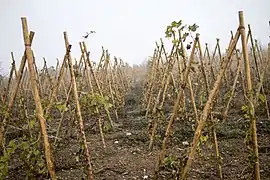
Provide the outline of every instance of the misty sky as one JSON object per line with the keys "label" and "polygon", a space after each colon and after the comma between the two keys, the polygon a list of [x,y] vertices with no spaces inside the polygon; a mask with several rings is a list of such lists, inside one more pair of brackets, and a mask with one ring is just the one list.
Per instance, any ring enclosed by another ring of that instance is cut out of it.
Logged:
{"label": "misty sky", "polygon": [[84,35],[86,31],[95,30],[97,33],[89,37],[86,41],[93,60],[97,61],[101,53],[102,44],[111,54],[121,58],[131,64],[139,64],[149,56],[151,56],[155,47],[155,41],[165,37],[164,32],[168,24],[172,21],[182,19],[184,23],[191,24],[195,23],[200,26],[199,31],[201,35],[201,41],[209,43],[211,49],[214,48],[217,36],[221,39],[221,48],[226,48],[230,38],[230,30],[235,31],[238,25],[238,11],[243,9],[246,24],[250,23],[255,37],[260,40],[262,44],[266,45],[269,41],[270,29],[268,22],[270,19],[270,0],[192,0],[188,1],[174,0],[87,0],[47,0],[43,1],[33,0],[0,0],[0,60],[7,73],[11,61],[10,52],[13,51],[16,59],[17,68],[24,50],[21,22],[21,17],[27,17],[29,29],[36,32],[32,47],[36,57],[38,67],[42,67],[42,57],[46,58],[49,66],[56,64],[56,58],[63,58],[65,51],[63,36],[63,31],[67,31],[72,48],[72,56],[79,59],[80,55],[79,42],[83,40],[82,36]]}

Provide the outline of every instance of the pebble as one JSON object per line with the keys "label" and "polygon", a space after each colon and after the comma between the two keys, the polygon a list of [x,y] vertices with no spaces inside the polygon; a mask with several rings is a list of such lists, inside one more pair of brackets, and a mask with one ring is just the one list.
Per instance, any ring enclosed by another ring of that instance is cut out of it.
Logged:
{"label": "pebble", "polygon": [[129,132],[126,133],[127,136],[131,136],[132,134]]}
{"label": "pebble", "polygon": [[185,145],[189,145],[188,141],[183,141],[182,144]]}

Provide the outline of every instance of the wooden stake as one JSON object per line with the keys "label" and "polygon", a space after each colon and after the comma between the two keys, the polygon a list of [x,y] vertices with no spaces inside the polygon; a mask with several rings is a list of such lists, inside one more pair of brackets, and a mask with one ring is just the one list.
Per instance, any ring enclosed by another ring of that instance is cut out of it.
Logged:
{"label": "wooden stake", "polygon": [[[82,117],[81,110],[79,102],[78,94],[77,90],[76,79],[73,68],[71,56],[69,50],[68,55],[68,64],[70,72],[72,83],[74,100],[75,100],[77,116],[79,119],[79,124],[81,135],[83,142],[85,156],[87,163],[88,176],[88,180],[94,180],[94,179],[91,162],[90,153],[88,148],[86,136],[85,137],[84,125]],[[70,49],[71,44],[70,46],[68,39],[67,32],[64,32],[64,36],[66,48],[66,50]]]}
{"label": "wooden stake", "polygon": [[194,54],[195,50],[199,37],[198,33],[196,36],[195,43],[194,41],[193,46],[189,61],[188,62],[187,68],[186,68],[183,81],[180,87],[180,89],[176,100],[175,101],[173,109],[173,112],[170,118],[170,120],[166,130],[165,136],[162,143],[162,148],[160,151],[155,167],[155,171],[153,179],[156,180],[157,180],[159,171],[160,169],[160,165],[163,161],[165,157],[167,142],[172,131],[172,127],[174,123],[179,107],[179,104],[182,99],[183,99],[184,95],[184,91],[191,67],[191,62],[192,62],[194,58]]}
{"label": "wooden stake", "polygon": [[250,118],[252,129],[252,137],[254,156],[255,156],[254,163],[255,161],[254,170],[254,177],[256,180],[260,180],[260,173],[259,160],[258,145],[257,138],[256,121],[255,112],[253,104],[253,92],[251,78],[250,68],[248,54],[248,50],[246,41],[246,37],[245,28],[243,11],[240,11],[239,14],[240,27],[239,28],[240,34],[241,32],[242,47],[244,62],[246,74],[247,88],[247,99],[248,97],[250,103],[249,104],[250,114]]}
{"label": "wooden stake", "polygon": [[36,114],[40,122],[41,132],[43,136],[44,146],[45,156],[49,173],[52,180],[56,180],[56,176],[53,161],[53,159],[48,138],[46,126],[46,121],[44,117],[43,110],[41,103],[41,99],[40,99],[37,81],[33,62],[33,53],[31,49],[31,45],[30,43],[28,27],[27,23],[27,19],[24,17],[21,18],[23,31],[24,38],[25,48],[28,65],[31,81],[32,90],[36,107]]}
{"label": "wooden stake", "polygon": [[231,44],[231,46],[229,49],[227,57],[225,58],[219,71],[219,73],[214,84],[214,86],[212,90],[209,95],[208,100],[205,105],[202,113],[200,117],[200,120],[196,129],[195,132],[192,144],[188,158],[188,159],[182,173],[181,178],[181,179],[185,179],[190,168],[194,157],[199,140],[201,136],[204,125],[210,113],[211,108],[215,98],[216,98],[217,93],[218,93],[222,78],[230,61],[232,53],[235,47],[240,36],[240,32],[239,34],[238,30]]}
{"label": "wooden stake", "polygon": [[[18,91],[23,74],[26,61],[27,60],[26,55],[26,51],[24,51],[24,56],[23,54],[22,58],[18,73],[16,80],[16,82],[13,89],[12,90],[9,100],[7,110],[7,112],[5,116],[1,125],[0,138],[0,147],[1,145],[4,149],[5,145],[4,136],[6,124],[8,120],[9,116],[9,115],[14,104],[15,99]],[[31,45],[34,37],[34,35],[35,33],[31,31],[30,32],[29,37],[30,43]]]}

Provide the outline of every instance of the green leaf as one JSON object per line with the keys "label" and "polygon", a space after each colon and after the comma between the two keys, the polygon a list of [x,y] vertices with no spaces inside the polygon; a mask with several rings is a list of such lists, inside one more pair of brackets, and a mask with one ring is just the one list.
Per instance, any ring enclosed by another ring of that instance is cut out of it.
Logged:
{"label": "green leaf", "polygon": [[175,21],[171,22],[171,27],[178,28],[182,25],[182,20],[181,20],[177,22]]}
{"label": "green leaf", "polygon": [[35,149],[33,152],[33,153],[35,156],[39,155],[39,150]]}
{"label": "green leaf", "polygon": [[183,42],[185,42],[187,37],[189,36],[189,33],[187,32],[186,31],[183,35],[182,40],[183,38]]}
{"label": "green leaf", "polygon": [[35,119],[31,119],[33,120],[30,120],[29,125],[30,128],[32,129],[35,125]]}
{"label": "green leaf", "polygon": [[110,99],[108,98],[110,97],[106,96],[103,98],[107,101]]}
{"label": "green leaf", "polygon": [[248,110],[248,106],[247,105],[243,105],[241,108],[242,111],[247,112]]}
{"label": "green leaf", "polygon": [[193,32],[194,32],[200,27],[194,23],[193,25],[188,26],[188,29]]}
{"label": "green leaf", "polygon": [[266,100],[266,99],[265,95],[261,94],[259,94],[259,100],[264,103]]}
{"label": "green leaf", "polygon": [[14,153],[16,149],[16,145],[13,147],[8,147],[7,149],[7,153],[10,155]]}
{"label": "green leaf", "polygon": [[204,136],[202,135],[200,138],[201,143],[205,143],[208,139],[208,135]]}
{"label": "green leaf", "polygon": [[182,24],[182,20],[179,20],[178,22],[178,26],[179,28]]}
{"label": "green leaf", "polygon": [[28,143],[24,141],[24,142],[21,143],[20,146],[23,150],[29,149],[29,147],[30,147]]}
{"label": "green leaf", "polygon": [[177,27],[178,23],[175,21],[174,20],[171,24],[172,27]]}
{"label": "green leaf", "polygon": [[175,39],[171,41],[173,42],[172,43],[175,45],[180,41],[176,39]]}
{"label": "green leaf", "polygon": [[108,109],[112,107],[113,105],[110,103],[105,103],[104,105],[106,109]]}
{"label": "green leaf", "polygon": [[166,37],[167,38],[171,38],[172,36],[172,34],[166,34],[165,38]]}
{"label": "green leaf", "polygon": [[249,115],[248,114],[244,114],[244,118],[247,119],[249,119]]}
{"label": "green leaf", "polygon": [[167,26],[166,33],[165,31],[166,37],[167,38],[168,38],[172,37],[172,33],[173,31],[171,26]]}
{"label": "green leaf", "polygon": [[55,107],[61,112],[65,112],[69,110],[68,109],[66,105],[66,103],[57,103]]}
{"label": "green leaf", "polygon": [[13,148],[15,148],[16,147],[15,140],[11,140],[8,145],[8,147]]}

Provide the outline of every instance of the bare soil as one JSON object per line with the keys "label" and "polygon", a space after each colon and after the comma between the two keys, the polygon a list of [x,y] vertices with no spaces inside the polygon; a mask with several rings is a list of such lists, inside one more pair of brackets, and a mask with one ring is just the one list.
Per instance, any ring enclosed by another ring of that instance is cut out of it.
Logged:
{"label": "bare soil", "polygon": [[[102,142],[98,131],[91,129],[90,125],[86,121],[87,136],[95,178],[98,180],[130,180],[151,179],[156,161],[164,134],[164,129],[160,131],[161,137],[156,139],[153,151],[149,153],[148,148],[149,140],[147,130],[147,121],[144,116],[144,112],[140,111],[138,98],[135,93],[134,100],[130,99],[124,113],[116,124],[116,131],[105,133],[106,149],[103,148]],[[244,142],[245,136],[245,131],[249,123],[242,118],[239,114],[235,113],[230,115],[229,121],[219,123],[216,130],[219,143],[220,153],[223,159],[222,167],[224,179],[236,180],[243,179],[248,179],[248,152]],[[75,180],[86,179],[86,174],[83,168],[82,163],[78,161],[78,156],[80,148],[75,130],[73,136],[66,139],[60,140],[57,146],[53,148],[57,176],[59,180]],[[211,139],[205,144],[201,146],[201,151],[197,154],[189,174],[189,180],[218,180],[214,150]],[[191,142],[193,137],[193,131],[188,121],[187,122],[179,120],[174,124],[174,132],[170,140],[167,152],[167,157],[172,157],[179,158],[184,152],[188,145],[185,145],[184,141]],[[260,155],[261,179],[265,180],[270,179],[270,121],[262,119],[257,122],[258,128],[258,138],[260,149]],[[159,178],[166,180],[172,179],[177,170],[172,160],[172,164],[163,167]],[[13,162],[10,168],[10,176],[6,179],[26,179],[20,171],[20,166],[18,162],[15,166]],[[43,177],[36,177],[36,179],[47,179]],[[68,128],[64,126],[63,129]]]}

